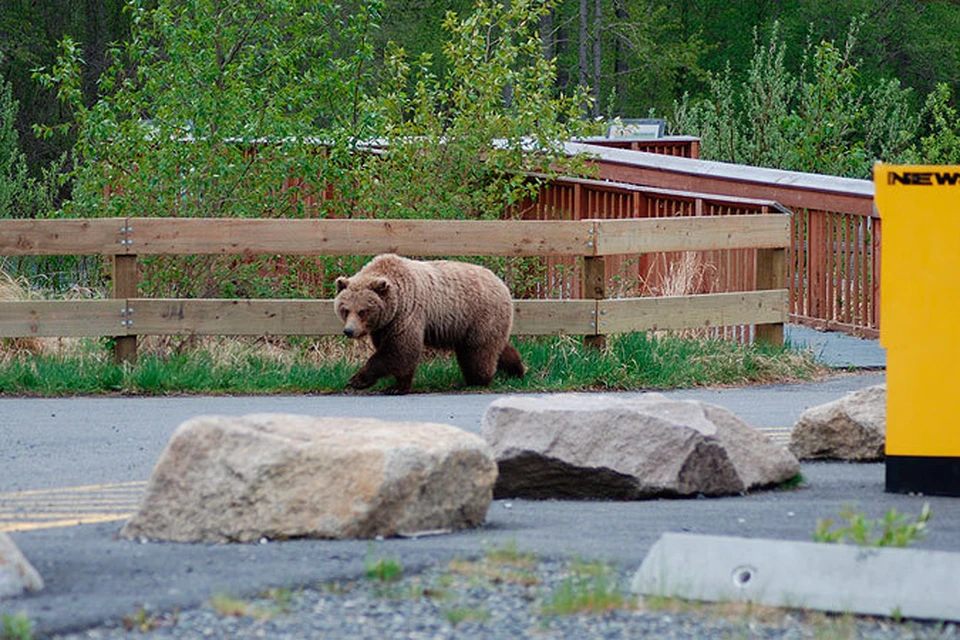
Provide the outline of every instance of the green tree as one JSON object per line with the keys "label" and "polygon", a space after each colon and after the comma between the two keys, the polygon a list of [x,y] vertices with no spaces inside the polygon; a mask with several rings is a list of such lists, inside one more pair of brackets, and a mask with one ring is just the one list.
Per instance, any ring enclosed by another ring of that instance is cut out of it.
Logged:
{"label": "green tree", "polygon": [[677,95],[677,88],[684,78],[702,78],[698,59],[706,47],[699,33],[683,33],[680,19],[667,3],[657,0],[614,0],[610,2],[558,0],[540,24],[547,59],[556,59],[558,90],[569,93],[579,89],[588,91],[592,97],[592,116],[646,117],[651,110],[667,111]]}
{"label": "green tree", "polygon": [[960,164],[960,120],[956,109],[951,105],[952,95],[949,86],[940,82],[928,96],[922,116],[925,121],[927,135],[921,137],[915,157],[916,161],[931,164]]}
{"label": "green tree", "polygon": [[[83,102],[80,48],[70,37],[63,40],[57,64],[37,77],[46,85],[57,88],[59,98],[73,109],[77,137],[74,194],[67,211],[84,215],[231,215],[236,216],[303,215],[303,201],[314,198],[327,181],[338,181],[348,169],[344,153],[375,132],[374,124],[364,117],[372,54],[369,34],[376,29],[379,5],[373,0],[348,14],[338,3],[301,0],[163,0],[154,9],[144,0],[130,3],[133,27],[130,40],[110,50],[112,65],[100,78],[103,96],[90,107]],[[310,178],[309,192],[295,197],[279,188],[289,177]]]}
{"label": "green tree", "polygon": [[[98,81],[102,95],[93,104],[85,101],[82,46],[65,36],[55,65],[36,75],[72,113],[72,119],[57,127],[37,127],[45,134],[75,135],[72,198],[63,206],[64,216],[292,216],[348,214],[355,201],[349,190],[356,183],[351,151],[378,131],[368,106],[373,52],[371,33],[376,30],[380,6],[377,0],[358,5],[349,13],[333,0],[160,0],[132,0],[129,5],[132,27],[130,38],[109,50],[110,64]],[[253,296],[271,293],[318,295],[329,280],[322,263],[294,258],[256,260],[205,256],[151,260],[144,263],[142,289],[152,295],[202,296],[219,295]],[[335,186],[341,191],[336,198],[325,198],[326,190]]]}
{"label": "green tree", "polygon": [[35,177],[30,174],[26,157],[19,146],[19,137],[15,125],[18,109],[18,102],[14,99],[11,86],[0,77],[0,218],[33,218],[47,216],[54,208],[59,185],[58,178],[61,166],[65,159],[55,162],[49,167],[42,171],[39,177]]}
{"label": "green tree", "polygon": [[753,165],[864,178],[869,177],[874,161],[896,162],[909,159],[920,121],[911,109],[911,91],[894,80],[884,80],[863,88],[859,75],[859,62],[854,56],[859,22],[853,22],[842,49],[831,41],[809,42],[798,72],[793,74],[787,67],[786,44],[776,22],[767,44],[757,44],[745,79],[738,80],[729,66],[723,74],[710,74],[710,95],[700,99],[685,97],[676,106],[673,131],[701,136],[703,158]]}
{"label": "green tree", "polygon": [[72,146],[73,140],[69,138],[38,139],[30,129],[33,124],[42,123],[52,126],[62,123],[66,115],[53,95],[31,80],[32,69],[53,64],[57,53],[57,42],[66,35],[83,44],[80,54],[85,62],[82,81],[82,90],[86,104],[92,104],[98,97],[97,80],[107,64],[107,49],[110,42],[124,40],[129,32],[129,22],[123,8],[126,0],[98,0],[94,2],[64,2],[60,0],[3,0],[0,4],[0,74],[12,87],[13,96],[20,106],[16,122],[22,152],[26,158],[31,175],[38,178]]}
{"label": "green tree", "polygon": [[[933,90],[937,82],[947,82],[955,93],[960,84],[960,49],[956,46],[960,33],[960,7],[951,2],[917,2],[913,0],[887,0],[881,3],[870,0],[807,0],[793,4],[779,16],[788,40],[803,42],[807,33],[814,32],[818,40],[841,41],[853,19],[861,22],[856,54],[859,59],[858,71],[865,85],[874,85],[888,78],[898,78],[905,87],[912,88],[916,103],[912,106],[921,107],[924,97]],[[797,62],[798,50],[792,62]]]}
{"label": "green tree", "polygon": [[537,191],[528,173],[553,173],[562,168],[575,171],[574,163],[563,154],[562,142],[585,132],[589,124],[583,120],[580,105],[589,102],[584,91],[576,91],[571,95],[554,94],[555,66],[543,57],[538,25],[548,6],[541,0],[515,0],[508,6],[480,0],[469,15],[448,14],[443,27],[450,34],[444,48],[444,76],[434,72],[434,57],[424,53],[412,63],[402,48],[392,48],[388,54],[388,79],[378,104],[384,116],[382,135],[387,142],[382,155],[366,164],[369,173],[376,178],[363,181],[361,208],[370,215],[396,217],[448,218],[455,217],[500,217],[508,207]]}
{"label": "green tree", "polygon": [[28,175],[25,157],[19,148],[18,137],[14,124],[18,105],[13,98],[10,86],[0,78],[0,218],[21,217],[24,213],[25,202],[28,198],[27,194],[31,189],[31,182]]}
{"label": "green tree", "polygon": [[[64,207],[65,215],[210,216],[344,216],[431,217],[496,216],[533,191],[528,172],[547,172],[567,163],[560,143],[582,130],[581,95],[554,95],[555,66],[543,57],[537,26],[545,6],[541,0],[518,0],[509,7],[481,0],[467,16],[448,15],[444,25],[450,37],[444,48],[445,74],[434,73],[431,54],[423,53],[413,67],[400,47],[391,47],[383,64],[375,57],[381,7],[378,0],[345,7],[332,0],[163,0],[152,9],[145,0],[132,0],[132,37],[110,51],[112,64],[99,80],[103,96],[90,106],[84,101],[81,47],[65,37],[56,64],[36,76],[73,110],[73,119],[58,128],[39,128],[46,133],[76,134],[73,198]],[[145,290],[181,295],[255,295],[262,289],[277,291],[273,283],[254,284],[254,275],[273,270],[273,264],[205,259],[154,262],[144,273]],[[302,273],[291,278],[283,268],[284,287],[311,280]],[[315,279],[329,283],[322,271]]]}

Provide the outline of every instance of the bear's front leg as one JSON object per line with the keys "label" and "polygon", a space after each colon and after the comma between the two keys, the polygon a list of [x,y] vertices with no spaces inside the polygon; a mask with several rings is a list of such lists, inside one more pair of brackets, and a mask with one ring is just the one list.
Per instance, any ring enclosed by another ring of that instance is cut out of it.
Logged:
{"label": "bear's front leg", "polygon": [[397,394],[406,394],[411,390],[416,365],[419,359],[422,348],[422,340],[416,349],[416,341],[412,346],[408,341],[406,349],[402,349],[390,341],[382,341],[379,336],[374,336],[375,345],[379,343],[374,354],[369,358],[365,365],[352,376],[348,382],[349,387],[359,390],[369,388],[382,378],[393,376],[396,384],[385,391],[388,393]]}
{"label": "bear's front leg", "polygon": [[374,385],[380,378],[384,377],[384,375],[376,373],[370,365],[370,360],[363,367],[351,376],[347,383],[348,387],[358,390],[366,389]]}

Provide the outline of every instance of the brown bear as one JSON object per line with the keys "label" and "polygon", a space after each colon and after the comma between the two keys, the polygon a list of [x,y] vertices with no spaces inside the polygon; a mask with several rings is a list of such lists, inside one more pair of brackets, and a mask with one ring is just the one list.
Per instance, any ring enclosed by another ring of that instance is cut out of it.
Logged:
{"label": "brown bear", "polygon": [[519,353],[509,342],[513,318],[513,306],[509,289],[493,272],[481,266],[455,261],[417,261],[390,254],[376,256],[351,278],[340,277],[336,282],[335,311],[344,323],[343,333],[351,339],[370,335],[376,353],[350,379],[347,384],[354,389],[366,389],[382,378],[393,376],[396,381],[391,393],[406,393],[410,391],[415,370],[425,346],[454,351],[467,385],[489,385],[496,370],[521,378],[525,372]]}

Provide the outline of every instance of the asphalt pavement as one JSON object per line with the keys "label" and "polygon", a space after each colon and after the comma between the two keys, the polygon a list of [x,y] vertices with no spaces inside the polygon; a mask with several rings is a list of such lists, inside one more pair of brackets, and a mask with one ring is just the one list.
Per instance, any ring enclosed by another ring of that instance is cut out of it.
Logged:
{"label": "asphalt pavement", "polygon": [[[869,517],[878,517],[891,508],[915,515],[928,500],[934,513],[930,534],[917,547],[960,552],[960,500],[884,493],[884,464],[805,463],[803,488],[715,499],[659,500],[630,502],[494,500],[484,526],[471,531],[414,539],[339,541],[304,540],[230,545],[145,543],[118,538],[122,520],[118,516],[142,487],[172,431],[185,419],[202,414],[240,415],[253,412],[286,412],[333,416],[371,416],[389,420],[436,420],[479,433],[482,414],[497,394],[430,395],[393,397],[356,395],[251,397],[79,398],[42,399],[0,398],[0,529],[16,515],[22,523],[32,509],[42,509],[37,500],[58,501],[62,524],[88,507],[100,514],[74,526],[36,526],[10,534],[47,582],[43,592],[0,603],[0,613],[25,612],[43,633],[81,629],[143,609],[154,611],[191,608],[222,592],[245,597],[269,587],[288,587],[359,578],[367,555],[396,557],[408,572],[454,558],[478,556],[491,547],[510,545],[550,558],[577,556],[636,568],[662,532],[675,531],[809,541],[818,518],[834,516],[846,506],[855,505]],[[863,341],[791,327],[788,336],[793,345],[806,345],[839,371],[822,382],[742,388],[677,390],[667,396],[697,399],[727,407],[757,428],[791,426],[803,410],[884,380],[882,349],[873,341]]]}

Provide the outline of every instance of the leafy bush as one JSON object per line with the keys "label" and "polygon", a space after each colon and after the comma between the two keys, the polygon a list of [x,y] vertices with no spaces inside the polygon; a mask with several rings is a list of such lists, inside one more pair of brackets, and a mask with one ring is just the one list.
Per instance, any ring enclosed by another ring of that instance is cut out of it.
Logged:
{"label": "leafy bush", "polygon": [[945,98],[928,108],[934,123],[941,123],[927,149],[918,153],[915,147],[920,133],[920,117],[910,108],[911,92],[895,80],[883,80],[868,88],[861,87],[858,60],[854,57],[860,21],[853,21],[842,48],[832,41],[807,42],[798,73],[792,73],[785,64],[787,44],[775,23],[766,44],[755,33],[756,47],[745,79],[738,81],[728,65],[724,73],[710,75],[708,97],[693,100],[687,95],[676,104],[672,130],[702,137],[701,153],[704,158],[751,165],[844,176],[869,178],[874,161],[905,162],[934,156],[935,140],[947,140],[957,120],[949,121]]}
{"label": "leafy bush", "polygon": [[[559,144],[582,130],[579,108],[584,96],[553,96],[554,66],[539,54],[538,19],[546,9],[543,0],[522,0],[507,6],[483,0],[469,16],[447,15],[446,76],[434,75],[429,57],[422,57],[413,70],[400,47],[390,46],[382,66],[372,43],[380,22],[381,0],[343,5],[332,0],[275,0],[269,3],[241,0],[228,5],[191,0],[131,0],[132,28],[130,40],[111,49],[112,64],[100,79],[101,99],[88,107],[81,92],[81,48],[69,38],[62,39],[57,64],[35,76],[73,110],[76,142],[72,199],[61,210],[67,216],[314,217],[498,217],[514,203],[537,190],[524,171],[548,171],[566,163]],[[356,270],[361,259],[238,258],[201,257],[144,260],[142,291],[148,295],[207,296],[326,295],[335,276]]]}

